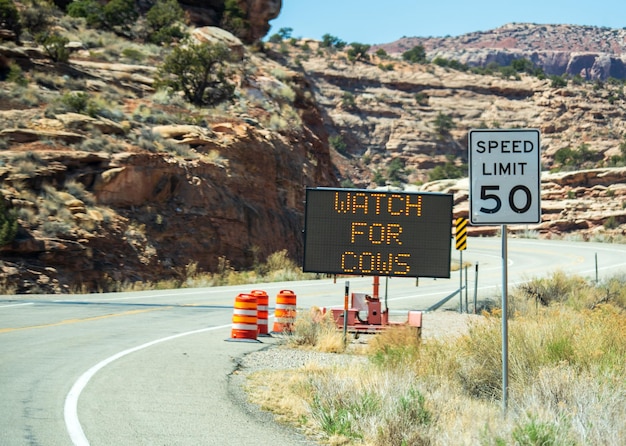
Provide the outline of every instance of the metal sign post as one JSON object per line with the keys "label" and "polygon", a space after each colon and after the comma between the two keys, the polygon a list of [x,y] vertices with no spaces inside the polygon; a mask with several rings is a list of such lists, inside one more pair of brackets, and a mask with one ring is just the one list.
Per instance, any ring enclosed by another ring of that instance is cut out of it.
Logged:
{"label": "metal sign post", "polygon": [[470,221],[472,225],[501,225],[502,249],[502,410],[505,415],[508,407],[508,265],[507,224],[537,223],[541,222],[540,181],[540,133],[538,129],[481,130],[470,130],[468,138],[470,194]]}
{"label": "metal sign post", "polygon": [[463,252],[467,247],[467,229],[468,219],[460,217],[456,219],[455,234],[456,242],[455,244],[456,248],[459,252],[460,257],[459,264],[459,272],[460,276],[459,278],[460,282],[459,289],[460,300],[459,311],[462,314],[463,310]]}
{"label": "metal sign post", "polygon": [[502,410],[505,415],[508,408],[508,290],[508,262],[507,229],[507,225],[502,225],[501,229],[502,247],[502,333]]}

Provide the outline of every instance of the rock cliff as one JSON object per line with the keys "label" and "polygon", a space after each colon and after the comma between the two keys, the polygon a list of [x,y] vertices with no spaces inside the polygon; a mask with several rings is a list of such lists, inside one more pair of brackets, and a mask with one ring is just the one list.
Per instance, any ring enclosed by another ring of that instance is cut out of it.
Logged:
{"label": "rock cliff", "polygon": [[397,55],[418,45],[423,45],[430,60],[439,57],[457,61],[472,67],[485,67],[492,63],[507,65],[516,59],[525,58],[542,68],[549,75],[579,75],[586,79],[626,78],[626,30],[572,25],[545,25],[525,23],[512,23],[493,30],[475,32],[455,37],[405,37],[395,42],[373,46],[373,50],[383,47],[388,53]]}
{"label": "rock cliff", "polygon": [[[50,62],[42,48],[26,41],[22,47],[0,44],[0,64],[6,67],[0,86],[0,189],[6,208],[17,217],[19,228],[15,241],[0,247],[0,281],[6,290],[18,293],[110,290],[124,283],[185,277],[187,268],[216,272],[230,264],[237,268],[249,268],[276,251],[287,249],[292,259],[301,260],[305,187],[315,186],[399,187],[455,193],[455,216],[467,214],[467,179],[430,181],[435,169],[464,169],[469,128],[523,127],[539,128],[542,133],[542,160],[545,170],[542,189],[543,223],[513,230],[549,237],[573,234],[584,239],[621,237],[626,227],[625,190],[626,105],[622,83],[570,83],[564,87],[553,87],[549,81],[523,75],[518,79],[475,75],[429,64],[412,65],[393,57],[351,61],[346,52],[322,47],[316,41],[269,43],[263,52],[255,52],[233,36],[208,26],[189,30],[198,40],[220,39],[241,57],[234,77],[236,93],[234,102],[210,108],[191,107],[180,98],[154,90],[153,80],[163,55],[146,49],[140,61],[127,42],[102,34],[93,48],[77,41],[68,64]],[[7,78],[10,64],[19,65],[21,77]],[[585,155],[575,166],[562,153]],[[262,3],[246,2],[251,11]]]}
{"label": "rock cliff", "polygon": [[[285,249],[294,260],[302,257],[302,233],[305,187],[336,184],[320,110],[313,101],[309,83],[301,74],[281,66],[262,55],[245,51],[246,66],[238,75],[239,102],[216,109],[193,109],[180,100],[156,100],[149,91],[154,69],[148,65],[85,61],[79,52],[69,65],[82,74],[80,79],[62,78],[68,67],[48,63],[42,55],[27,59],[36,65],[28,75],[45,72],[49,75],[14,93],[15,84],[1,81],[0,140],[0,166],[1,192],[6,204],[18,216],[19,230],[15,241],[0,248],[2,282],[16,292],[55,292],[108,290],[122,283],[183,278],[189,265],[201,271],[215,271],[227,265],[237,268],[248,268],[275,252]],[[88,92],[111,108],[94,114],[68,112],[60,105],[77,90]],[[25,103],[23,94],[37,96],[38,103]],[[59,85],[73,81],[70,92]]]}
{"label": "rock cliff", "polygon": [[[245,16],[246,26],[237,33],[238,37],[246,44],[251,44],[258,41],[266,35],[270,28],[269,21],[277,17],[280,12],[282,5],[282,0],[237,0],[237,4]],[[220,26],[224,15],[226,1],[222,0],[181,0],[180,3],[187,14],[188,21],[194,26]]]}

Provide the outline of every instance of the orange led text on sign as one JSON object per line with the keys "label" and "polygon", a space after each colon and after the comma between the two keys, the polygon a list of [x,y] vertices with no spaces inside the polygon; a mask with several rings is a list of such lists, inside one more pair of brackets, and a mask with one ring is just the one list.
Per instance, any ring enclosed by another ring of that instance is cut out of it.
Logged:
{"label": "orange led text on sign", "polygon": [[[414,218],[422,216],[422,196],[401,194],[350,192],[336,192],[334,199],[334,211],[339,214],[361,216],[362,220],[350,222],[350,243],[358,245],[385,246],[399,246],[403,245],[401,238],[403,234],[403,226],[399,223],[375,223],[364,221],[366,217]],[[347,273],[408,275],[411,269],[408,263],[412,255],[408,253],[392,253],[378,252],[373,249],[359,252],[355,250],[344,251],[341,257],[341,269]]]}
{"label": "orange led text on sign", "polygon": [[422,197],[419,195],[415,196],[407,195],[394,194],[372,193],[368,194],[360,192],[352,192],[343,193],[335,192],[334,209],[338,214],[371,215],[382,215],[387,214],[391,216],[414,216],[421,217],[422,213]]}
{"label": "orange led text on sign", "polygon": [[400,236],[402,233],[402,227],[400,224],[390,223],[387,224],[375,223],[370,224],[365,222],[351,222],[351,243],[357,243],[357,236],[360,241],[365,237],[371,244],[385,244],[389,245],[393,244],[402,245],[402,241],[400,240]]}
{"label": "orange led text on sign", "polygon": [[390,253],[386,255],[378,252],[365,252],[359,253],[352,251],[345,251],[341,257],[341,268],[346,273],[356,273],[366,274],[373,273],[385,275],[393,274],[400,275],[407,275],[410,270],[410,266],[403,260],[411,258],[409,253],[403,253],[395,254]]}

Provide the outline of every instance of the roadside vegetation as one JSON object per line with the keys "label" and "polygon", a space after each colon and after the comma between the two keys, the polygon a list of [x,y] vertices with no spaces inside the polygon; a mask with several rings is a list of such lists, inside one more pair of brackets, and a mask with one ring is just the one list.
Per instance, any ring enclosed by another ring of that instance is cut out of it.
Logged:
{"label": "roadside vegetation", "polygon": [[[412,330],[400,328],[386,331],[372,338],[364,350],[349,350],[348,355],[363,355],[364,361],[349,361],[350,367],[309,364],[300,369],[254,372],[249,382],[250,399],[277,414],[278,418],[299,427],[325,444],[390,446],[417,445],[618,445],[626,440],[626,332],[626,276],[617,276],[598,284],[559,272],[545,279],[533,279],[518,287],[510,297],[509,346],[509,410],[503,417],[501,401],[501,310],[496,307],[484,312],[482,320],[470,326],[467,334],[445,339],[416,339]],[[337,330],[328,329],[328,323],[316,312],[299,316],[287,348],[305,348],[328,352],[337,351]]]}
{"label": "roadside vegetation", "polygon": [[[246,270],[237,270],[231,266],[229,260],[224,257],[218,258],[218,266],[215,272],[199,271],[197,263],[193,262],[178,271],[175,277],[155,282],[146,282],[138,281],[128,282],[110,281],[102,291],[111,292],[127,292],[160,289],[194,288],[274,282],[316,279],[316,275],[312,273],[303,273],[301,268],[290,258],[286,250],[281,250],[268,256],[264,262],[255,262],[253,268]],[[1,287],[0,294],[4,294]],[[76,293],[82,290],[75,290]]]}

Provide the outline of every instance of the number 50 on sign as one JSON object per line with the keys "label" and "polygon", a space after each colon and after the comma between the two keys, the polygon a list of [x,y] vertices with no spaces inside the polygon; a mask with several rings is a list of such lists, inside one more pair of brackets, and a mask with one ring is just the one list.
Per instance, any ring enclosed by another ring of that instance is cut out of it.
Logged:
{"label": "number 50 on sign", "polygon": [[468,147],[469,151],[470,207],[470,222],[474,225],[539,223],[541,218],[540,189],[540,131],[535,129],[522,129],[498,130],[470,130]]}

